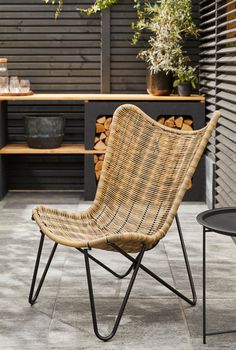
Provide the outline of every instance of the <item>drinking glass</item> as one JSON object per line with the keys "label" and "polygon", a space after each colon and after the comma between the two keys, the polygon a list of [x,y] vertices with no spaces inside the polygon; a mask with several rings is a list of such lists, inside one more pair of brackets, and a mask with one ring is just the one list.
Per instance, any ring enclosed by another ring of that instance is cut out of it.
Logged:
{"label": "drinking glass", "polygon": [[5,94],[9,92],[8,87],[8,76],[0,76],[0,94]]}
{"label": "drinking glass", "polygon": [[30,92],[30,81],[28,80],[21,80],[20,83],[20,92],[22,93],[26,93]]}
{"label": "drinking glass", "polygon": [[20,92],[20,84],[19,80],[17,76],[14,76],[10,78],[10,85],[9,90],[10,88],[10,93],[16,93],[16,94]]}

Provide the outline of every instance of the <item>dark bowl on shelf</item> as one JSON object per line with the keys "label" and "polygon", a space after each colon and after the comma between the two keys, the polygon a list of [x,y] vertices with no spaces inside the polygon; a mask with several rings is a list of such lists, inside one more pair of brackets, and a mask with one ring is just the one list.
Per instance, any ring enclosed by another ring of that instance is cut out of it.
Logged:
{"label": "dark bowl on shelf", "polygon": [[47,149],[56,148],[60,147],[63,141],[64,135],[64,116],[47,116],[33,115],[25,117],[25,136],[27,144],[30,148]]}

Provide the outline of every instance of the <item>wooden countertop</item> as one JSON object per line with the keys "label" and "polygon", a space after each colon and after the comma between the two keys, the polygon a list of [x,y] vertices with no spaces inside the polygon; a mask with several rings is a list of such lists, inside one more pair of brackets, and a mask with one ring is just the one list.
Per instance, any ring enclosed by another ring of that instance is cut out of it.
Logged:
{"label": "wooden countertop", "polygon": [[64,94],[58,93],[59,94],[51,93],[36,93],[32,95],[24,96],[0,95],[0,101],[43,101],[48,100],[53,101],[51,100],[84,101],[104,101],[108,100],[113,101],[118,101],[122,100],[127,101],[198,101],[204,103],[206,97],[198,95],[192,95],[188,97],[184,97],[176,95],[166,96],[154,96],[147,94],[68,94],[62,93]]}
{"label": "wooden countertop", "polygon": [[89,150],[85,150],[84,145],[82,144],[62,144],[62,146],[58,148],[50,149],[40,149],[30,148],[25,144],[8,144],[1,149],[0,150],[0,154],[9,154],[7,155],[14,154],[64,154],[104,154],[105,152],[106,151]]}

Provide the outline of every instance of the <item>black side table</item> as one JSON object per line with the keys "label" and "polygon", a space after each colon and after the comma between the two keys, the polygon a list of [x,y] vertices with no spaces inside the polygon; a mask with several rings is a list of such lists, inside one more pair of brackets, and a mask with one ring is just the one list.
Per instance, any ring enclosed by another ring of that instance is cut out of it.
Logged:
{"label": "black side table", "polygon": [[203,226],[203,343],[206,344],[206,336],[220,334],[236,332],[236,330],[220,331],[211,332],[207,332],[206,327],[206,232],[213,232],[229,236],[233,236],[236,237],[236,207],[232,207],[230,208],[224,208],[208,210],[201,213],[197,216],[197,222]]}

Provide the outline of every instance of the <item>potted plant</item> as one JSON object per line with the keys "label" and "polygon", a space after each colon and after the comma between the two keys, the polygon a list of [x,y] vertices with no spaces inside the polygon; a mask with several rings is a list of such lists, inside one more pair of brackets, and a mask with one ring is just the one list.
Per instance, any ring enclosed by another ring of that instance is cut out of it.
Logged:
{"label": "potted plant", "polygon": [[179,66],[177,70],[175,72],[175,80],[173,86],[178,88],[178,94],[181,96],[190,96],[194,87],[195,90],[198,80],[196,72],[197,67],[187,66]]}
{"label": "potted plant", "polygon": [[167,23],[164,25],[161,23],[156,23],[156,31],[155,35],[151,36],[148,42],[149,48],[140,52],[138,56],[142,59],[147,62],[148,66],[147,75],[147,90],[149,94],[156,95],[170,95],[173,89],[173,75],[176,70],[181,64],[185,64],[188,60],[188,57],[183,55],[182,49],[179,43],[178,32],[177,30],[172,30]]}
{"label": "potted plant", "polygon": [[191,1],[187,0],[162,0],[160,4],[156,4],[152,5],[148,4],[144,7],[144,13],[142,21],[137,23],[137,30],[140,31],[146,29],[152,33],[148,42],[149,47],[139,53],[139,57],[147,62],[148,66],[148,70],[147,89],[148,93],[156,95],[169,95],[173,88],[173,77],[177,69],[182,66],[185,66],[189,59],[189,58],[182,49],[182,41],[188,36],[198,36],[198,30],[192,18],[191,9]]}

